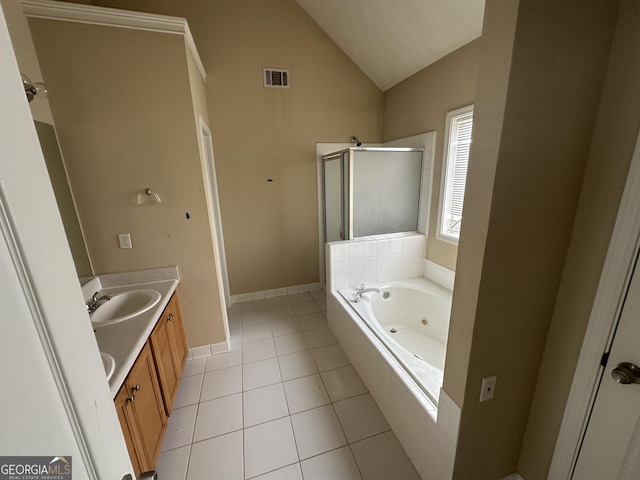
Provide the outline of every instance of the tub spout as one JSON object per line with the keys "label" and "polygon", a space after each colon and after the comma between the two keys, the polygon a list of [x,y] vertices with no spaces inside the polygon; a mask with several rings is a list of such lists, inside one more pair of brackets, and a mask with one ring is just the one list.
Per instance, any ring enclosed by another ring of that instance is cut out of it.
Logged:
{"label": "tub spout", "polygon": [[366,289],[364,284],[360,284],[353,296],[353,302],[355,303],[359,303],[361,298],[364,293],[373,292],[379,293],[380,289],[376,287],[366,287]]}

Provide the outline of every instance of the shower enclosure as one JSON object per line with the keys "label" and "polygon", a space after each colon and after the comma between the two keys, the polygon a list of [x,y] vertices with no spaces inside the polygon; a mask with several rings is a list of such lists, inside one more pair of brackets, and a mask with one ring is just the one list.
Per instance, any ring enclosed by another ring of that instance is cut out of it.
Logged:
{"label": "shower enclosure", "polygon": [[324,241],[329,242],[381,234],[417,231],[420,200],[420,194],[423,154],[423,149],[411,148],[354,147],[322,156],[324,196]]}

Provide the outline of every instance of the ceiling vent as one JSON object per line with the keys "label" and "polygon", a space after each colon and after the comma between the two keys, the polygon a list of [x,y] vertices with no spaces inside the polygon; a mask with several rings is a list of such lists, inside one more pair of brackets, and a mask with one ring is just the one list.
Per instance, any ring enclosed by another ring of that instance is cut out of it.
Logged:
{"label": "ceiling vent", "polygon": [[271,68],[263,68],[263,74],[264,86],[270,88],[290,88],[290,76],[288,70]]}

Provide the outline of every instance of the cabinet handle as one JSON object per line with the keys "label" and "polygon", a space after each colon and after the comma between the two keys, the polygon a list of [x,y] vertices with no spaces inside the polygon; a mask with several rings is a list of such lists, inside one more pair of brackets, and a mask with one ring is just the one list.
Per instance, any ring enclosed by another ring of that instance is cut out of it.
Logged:
{"label": "cabinet handle", "polygon": [[135,400],[135,395],[131,395],[131,396],[127,398],[127,401],[134,402]]}
{"label": "cabinet handle", "polygon": [[172,321],[175,314],[173,312],[169,314],[168,319],[170,321]]}
{"label": "cabinet handle", "polygon": [[136,386],[132,387],[132,390],[134,391],[138,391],[140,390],[140,386],[138,383]]}

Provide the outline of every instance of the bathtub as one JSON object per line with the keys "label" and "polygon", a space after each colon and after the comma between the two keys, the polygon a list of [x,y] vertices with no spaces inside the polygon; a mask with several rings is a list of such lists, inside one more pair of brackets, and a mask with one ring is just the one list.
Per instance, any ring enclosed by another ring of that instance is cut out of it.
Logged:
{"label": "bathtub", "polygon": [[338,292],[380,341],[392,356],[400,363],[407,373],[433,402],[437,406],[443,378],[443,372],[451,306],[451,291],[425,278],[415,278],[407,280],[391,282],[375,286],[381,291],[364,293],[358,302],[354,302],[355,288],[342,289]]}

